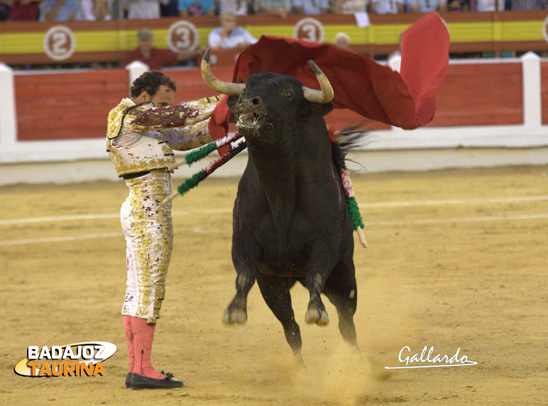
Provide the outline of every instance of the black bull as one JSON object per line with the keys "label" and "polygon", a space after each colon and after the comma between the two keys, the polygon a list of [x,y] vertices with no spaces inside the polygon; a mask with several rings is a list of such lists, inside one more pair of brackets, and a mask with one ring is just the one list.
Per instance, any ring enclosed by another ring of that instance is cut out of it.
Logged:
{"label": "black bull", "polygon": [[346,198],[339,174],[341,155],[340,149],[331,143],[323,116],[332,110],[332,90],[325,76],[314,66],[323,91],[317,91],[306,88],[297,80],[288,76],[270,73],[249,76],[245,84],[222,83],[213,77],[209,69],[209,57],[207,53],[202,66],[204,78],[213,89],[229,95],[228,104],[236,119],[238,132],[247,140],[249,154],[247,166],[239,183],[233,214],[233,234],[232,257],[237,272],[235,296],[223,316],[223,323],[245,323],[247,319],[247,295],[256,280],[266,303],[283,326],[285,336],[297,360],[301,361],[302,340],[291,304],[290,289],[296,282],[302,283],[311,294],[305,318],[307,324],[328,325],[329,319],[321,297],[322,292],[337,308],[340,332],[345,340],[356,346],[356,333],[353,319],[357,303],[357,290],[353,258],[354,242]]}

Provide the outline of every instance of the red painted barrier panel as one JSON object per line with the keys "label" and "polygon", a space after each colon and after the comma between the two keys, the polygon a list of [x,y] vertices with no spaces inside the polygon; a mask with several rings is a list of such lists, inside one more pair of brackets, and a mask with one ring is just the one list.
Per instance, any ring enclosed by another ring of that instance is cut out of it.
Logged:
{"label": "red painted barrier panel", "polygon": [[542,125],[548,125],[548,62],[541,62],[541,95],[542,117]]}
{"label": "red painted barrier panel", "polygon": [[444,82],[437,90],[437,107],[435,117],[428,127],[470,126],[523,124],[523,106],[522,67],[521,63],[486,63],[484,64],[457,64],[449,66]]}
{"label": "red painted barrier panel", "polygon": [[[65,139],[100,138],[105,137],[107,113],[123,98],[128,96],[128,71],[120,69],[99,71],[19,75],[15,75],[16,104],[19,141]],[[444,82],[437,92],[437,111],[430,127],[501,125],[523,124],[522,68],[521,63],[490,63],[486,64],[464,64],[450,65]],[[197,99],[215,94],[203,81],[199,69],[187,70],[170,70],[165,72],[176,82],[178,89],[175,98],[175,103]],[[336,130],[355,125],[367,129],[388,129],[388,125],[365,119],[350,111],[344,110],[335,110],[326,117],[327,123]],[[232,80],[232,68],[214,67],[213,72],[220,80],[228,81]],[[543,106],[548,106],[548,80],[543,80]],[[548,78],[548,63],[542,63],[543,77]],[[548,123],[548,111],[543,110],[543,123]]]}
{"label": "red painted barrier panel", "polygon": [[128,95],[128,72],[124,70],[106,70],[102,71],[16,75],[14,79],[15,87],[18,141],[59,140],[85,138],[100,138],[105,137],[106,129],[106,121],[109,110],[117,104],[121,98]]}

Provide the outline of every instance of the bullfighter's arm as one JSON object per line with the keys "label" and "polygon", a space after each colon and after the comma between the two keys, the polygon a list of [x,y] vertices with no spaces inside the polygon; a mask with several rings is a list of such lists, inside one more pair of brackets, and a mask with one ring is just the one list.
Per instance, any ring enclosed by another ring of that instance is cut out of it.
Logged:
{"label": "bullfighter's arm", "polygon": [[145,131],[149,131],[149,136],[167,141],[174,150],[186,150],[195,148],[205,144],[211,142],[211,136],[209,135],[208,128],[209,119],[221,96],[213,96],[194,101],[187,102],[168,107],[147,109],[138,113],[132,121],[131,125],[138,130]]}
{"label": "bullfighter's arm", "polygon": [[152,107],[140,109],[134,114],[131,124],[134,129],[140,131],[148,131],[153,130],[158,131],[178,127],[182,127],[198,123],[208,119],[212,115],[213,111],[221,97],[219,96],[206,97],[195,101],[185,102],[167,107],[157,108]]}
{"label": "bullfighter's arm", "polygon": [[212,140],[208,130],[209,116],[208,118],[195,124],[171,129],[163,130],[159,132],[160,138],[166,140],[172,149],[183,151],[195,148],[211,142]]}

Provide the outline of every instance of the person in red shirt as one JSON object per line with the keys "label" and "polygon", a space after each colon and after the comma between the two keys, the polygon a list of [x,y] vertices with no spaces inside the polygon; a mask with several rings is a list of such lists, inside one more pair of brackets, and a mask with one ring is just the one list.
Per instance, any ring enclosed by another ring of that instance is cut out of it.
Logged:
{"label": "person in red shirt", "polygon": [[122,66],[123,68],[132,62],[138,60],[148,65],[150,70],[159,70],[166,66],[177,66],[179,61],[184,61],[202,57],[203,51],[200,47],[192,51],[179,53],[175,53],[170,50],[156,48],[152,46],[153,40],[153,34],[151,30],[147,29],[142,29],[137,33],[138,41],[138,48],[128,53],[124,59]]}
{"label": "person in red shirt", "polygon": [[11,3],[10,13],[9,16],[9,20],[16,21],[26,20],[30,21],[34,21],[38,19],[39,11],[39,5],[42,0],[13,0]]}

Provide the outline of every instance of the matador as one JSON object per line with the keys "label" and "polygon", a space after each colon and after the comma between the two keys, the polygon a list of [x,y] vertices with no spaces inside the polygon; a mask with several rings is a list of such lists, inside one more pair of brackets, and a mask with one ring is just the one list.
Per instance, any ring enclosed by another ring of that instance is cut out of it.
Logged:
{"label": "matador", "polygon": [[133,82],[129,98],[125,98],[108,114],[107,150],[119,177],[124,179],[129,189],[129,195],[121,207],[121,220],[126,242],[127,286],[122,311],[129,357],[129,371],[126,378],[126,387],[134,389],[157,388],[172,388],[184,386],[182,381],[174,379],[172,374],[157,371],[152,365],[151,354],[155,327],[165,295],[166,278],[172,250],[173,232],[171,213],[171,203],[162,204],[162,200],[171,194],[171,177],[169,166],[174,163],[174,150],[188,150],[212,141],[207,127],[209,119],[219,99],[215,96],[172,106],[177,85],[168,77],[157,70],[144,73]]}

